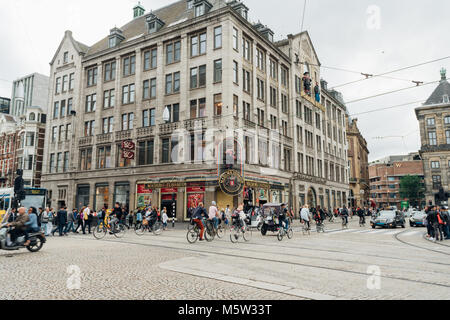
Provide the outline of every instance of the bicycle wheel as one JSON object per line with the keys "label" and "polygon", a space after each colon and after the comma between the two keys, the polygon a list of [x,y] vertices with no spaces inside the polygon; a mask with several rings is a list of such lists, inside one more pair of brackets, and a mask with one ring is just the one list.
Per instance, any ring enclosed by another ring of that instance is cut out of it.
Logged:
{"label": "bicycle wheel", "polygon": [[126,227],[122,224],[117,224],[113,233],[116,238],[123,238],[125,234],[126,230]]}
{"label": "bicycle wheel", "polygon": [[153,233],[158,236],[159,235],[163,232],[163,227],[161,222],[155,222],[152,228]]}
{"label": "bicycle wheel", "polygon": [[243,237],[246,242],[249,242],[252,238],[252,229],[247,226],[243,231]]}
{"label": "bicycle wheel", "polygon": [[220,240],[221,239],[224,237],[225,233],[225,228],[221,225],[220,225],[217,230],[217,236]]}
{"label": "bicycle wheel", "polygon": [[194,228],[190,228],[187,233],[186,238],[187,236],[187,241],[191,244],[195,243],[199,238],[199,233]]}
{"label": "bicycle wheel", "polygon": [[278,233],[277,235],[277,239],[280,241],[282,241],[284,236],[285,231],[284,228],[281,228]]}
{"label": "bicycle wheel", "polygon": [[287,232],[287,235],[288,239],[292,239],[293,237],[293,229],[291,228],[289,228]]}
{"label": "bicycle wheel", "polygon": [[232,243],[237,243],[239,239],[240,235],[240,231],[239,228],[235,227],[232,227],[230,230],[230,239]]}
{"label": "bicycle wheel", "polygon": [[215,236],[215,234],[214,227],[210,221],[207,221],[205,228],[204,235],[205,238],[207,242],[211,242],[214,240]]}
{"label": "bicycle wheel", "polygon": [[98,226],[94,228],[93,234],[95,238],[99,240],[103,239],[106,235],[107,231],[107,229],[106,227],[102,227]]}
{"label": "bicycle wheel", "polygon": [[142,225],[139,226],[139,227],[135,229],[135,233],[139,236],[145,235],[144,234],[146,230],[146,226]]}

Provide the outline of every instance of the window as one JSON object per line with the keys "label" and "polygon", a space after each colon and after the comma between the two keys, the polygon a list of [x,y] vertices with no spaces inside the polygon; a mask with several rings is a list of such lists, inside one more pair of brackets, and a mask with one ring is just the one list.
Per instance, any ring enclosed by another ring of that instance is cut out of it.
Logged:
{"label": "window", "polygon": [[94,94],[86,96],[86,103],[85,112],[95,112],[96,108],[96,94]]}
{"label": "window", "polygon": [[257,98],[263,101],[265,100],[265,82],[263,80],[259,79],[257,79]]}
{"label": "window", "polygon": [[[315,116],[316,128],[320,130],[321,128],[321,117],[319,113],[316,113]],[[341,131],[339,131],[340,133],[340,143],[342,143],[342,136]]]}
{"label": "window", "polygon": [[92,121],[86,121],[85,123],[84,132],[84,136],[86,137],[93,136],[95,131],[94,131],[95,126],[95,122],[94,120]]}
{"label": "window", "polygon": [[264,71],[265,69],[265,56],[264,52],[260,49],[257,49],[257,66],[260,70]]}
{"label": "window", "polygon": [[90,149],[84,149],[80,150],[80,170],[82,171],[86,171],[91,170],[92,156],[92,148],[88,148]]}
{"label": "window", "polygon": [[193,68],[191,69],[190,80],[190,89],[194,89],[206,86],[206,65],[204,65],[199,67]]}
{"label": "window", "polygon": [[121,146],[122,145],[117,145],[116,160],[116,166],[120,168],[127,167],[131,166],[131,159],[127,159],[123,157],[124,155],[123,153],[124,151]]}
{"label": "window", "polygon": [[282,120],[282,133],[284,136],[288,136],[288,125],[287,121]]}
{"label": "window", "polygon": [[433,175],[432,178],[433,185],[433,189],[440,189],[441,185],[441,176],[439,175]]}
{"label": "window", "polygon": [[233,62],[233,80],[235,84],[238,84],[239,82],[239,69],[238,62],[234,61]]}
{"label": "window", "polygon": [[428,118],[427,121],[427,126],[434,126],[435,124],[435,118]]}
{"label": "window", "polygon": [[257,110],[258,114],[257,113],[258,119],[258,125],[264,127],[265,123],[265,114],[264,110],[258,108]]}
{"label": "window", "polygon": [[296,101],[296,116],[301,119],[302,117],[302,109],[301,102],[297,100]]}
{"label": "window", "polygon": [[100,169],[110,168],[112,167],[111,158],[111,146],[105,146],[103,147],[99,147],[97,150],[97,168]]}
{"label": "window", "polygon": [[196,56],[206,54],[207,42],[207,37],[206,32],[204,32],[200,34],[197,34],[191,37],[191,57],[195,57]]}
{"label": "window", "polygon": [[276,107],[277,105],[277,100],[278,96],[277,89],[272,87],[270,87],[270,104],[272,107]]}
{"label": "window", "polygon": [[69,91],[73,90],[74,88],[74,78],[75,74],[73,73],[72,72],[69,76]]}
{"label": "window", "polygon": [[168,105],[165,107],[169,110],[170,116],[168,123],[174,123],[179,121],[179,104],[174,104],[172,105]]}
{"label": "window", "polygon": [[58,141],[60,142],[64,141],[66,135],[65,130],[65,125],[60,125],[59,128]]}
{"label": "window", "polygon": [[129,113],[127,114],[123,114],[122,117],[122,131],[132,130],[133,128],[134,113]]}
{"label": "window", "polygon": [[50,173],[54,173],[56,171],[55,168],[55,154],[50,154],[50,160],[49,171]]}
{"label": "window", "polygon": [[202,4],[195,7],[195,17],[197,17],[201,16],[205,14],[205,6],[206,5]]}
{"label": "window", "polygon": [[123,58],[123,76],[126,77],[135,74],[136,60],[136,56],[134,55],[132,56],[131,56]]}
{"label": "window", "polygon": [[301,94],[301,78],[297,76],[295,76],[295,89],[297,94]]}
{"label": "window", "polygon": [[63,63],[68,63],[68,59],[69,53],[68,52],[64,52],[63,59]]}
{"label": "window", "polygon": [[62,153],[58,153],[57,156],[56,172],[61,172],[62,170]]}
{"label": "window", "polygon": [[111,89],[104,92],[104,99],[103,108],[106,109],[113,108],[115,105],[115,89]]}
{"label": "window", "polygon": [[444,120],[444,124],[447,124],[445,125],[450,124],[450,116],[445,116]]}
{"label": "window", "polygon": [[449,144],[450,146],[450,130],[446,130],[446,144]]}
{"label": "window", "polygon": [[146,127],[155,126],[155,109],[153,108],[154,109],[144,110],[143,113],[143,127]]}
{"label": "window", "polygon": [[303,130],[301,126],[297,125],[297,139],[299,143],[303,144]]}
{"label": "window", "polygon": [[222,80],[222,59],[220,59],[215,61],[214,62],[214,81],[215,83],[223,81]]}
{"label": "window", "polygon": [[440,162],[438,161],[432,161],[431,164],[431,168],[434,169],[439,169],[440,167]]}
{"label": "window", "polygon": [[248,120],[246,121],[251,121],[251,113],[250,104],[245,102],[244,100],[243,103],[243,119]]}
{"label": "window", "polygon": [[65,137],[65,139],[66,141],[70,140],[71,134],[71,124],[66,124]]}
{"label": "window", "polygon": [[179,41],[175,41],[177,42],[173,42],[166,45],[166,64],[170,64],[181,61],[180,60],[181,50],[181,42]]}
{"label": "window", "polygon": [[63,172],[68,172],[69,168],[69,152],[64,152],[63,168]]}
{"label": "window", "polygon": [[28,132],[27,131],[26,136],[25,146],[34,146],[34,132]]}
{"label": "window", "polygon": [[284,149],[284,170],[287,171],[291,171],[291,150],[287,149]]}
{"label": "window", "polygon": [[435,146],[437,145],[437,141],[436,132],[434,131],[430,131],[432,132],[428,132],[428,138],[430,147],[431,146]]}
{"label": "window", "polygon": [[134,103],[135,101],[135,86],[134,84],[130,84],[130,85],[123,86],[122,91],[122,104],[127,104]]}
{"label": "window", "polygon": [[217,116],[221,116],[222,114],[222,105],[223,107],[222,98],[222,94],[215,94],[214,97],[214,115]]}
{"label": "window", "polygon": [[312,110],[305,106],[304,106],[305,122],[311,125],[313,124]]}
{"label": "window", "polygon": [[56,94],[62,93],[61,92],[61,79],[60,77],[56,79],[55,95]]}
{"label": "window", "polygon": [[214,29],[214,49],[217,49],[222,47],[222,27],[220,26],[215,28]]}
{"label": "window", "polygon": [[238,31],[238,29],[237,29],[233,27],[233,49],[238,51],[239,49]]}
{"label": "window", "polygon": [[97,78],[98,68],[96,67],[88,69],[87,70],[87,86],[93,86],[97,84]]}
{"label": "window", "polygon": [[166,94],[178,93],[180,90],[180,73],[178,72],[175,73],[166,75]]}
{"label": "window", "polygon": [[29,117],[29,121],[35,121],[36,119],[35,113],[30,113]]}
{"label": "window", "polygon": [[250,42],[249,40],[244,38],[243,41],[243,57],[247,60],[251,62],[251,51]]}
{"label": "window", "polygon": [[282,67],[281,70],[281,83],[284,87],[288,87],[289,86],[288,75],[288,70],[286,68]]}
{"label": "window", "polygon": [[275,61],[271,59],[270,60],[270,75],[272,79],[278,79],[278,63]]}
{"label": "window", "polygon": [[114,117],[106,117],[108,118],[103,118],[103,120],[102,133],[105,134],[113,132]]}
{"label": "window", "polygon": [[233,95],[233,113],[234,117],[238,118],[239,108],[239,97],[235,95]]}
{"label": "window", "polygon": [[272,115],[270,115],[270,119],[271,127],[272,130],[276,130],[277,128],[277,117]]}
{"label": "window", "polygon": [[251,93],[251,73],[249,71],[245,70],[243,70],[243,90],[248,93]]}
{"label": "window", "polygon": [[170,138],[165,138],[161,139],[162,151],[161,163],[168,163],[177,162],[178,160],[178,138],[173,136],[170,140]]}
{"label": "window", "polygon": [[154,162],[154,140],[148,140],[146,141],[142,141],[138,143],[138,164],[139,166],[146,165],[152,165]]}
{"label": "window", "polygon": [[282,100],[281,98],[282,106],[282,112],[287,114],[289,111],[288,97],[284,94],[282,94],[281,96]]}
{"label": "window", "polygon": [[62,92],[66,92],[68,87],[67,88],[68,80],[68,76],[66,75],[64,76],[63,77],[62,88]]}
{"label": "window", "polygon": [[52,137],[51,139],[52,143],[56,142],[57,136],[57,127],[53,127],[52,130]]}
{"label": "window", "polygon": [[146,71],[151,69],[155,69],[157,66],[157,48],[154,48],[150,50],[144,52],[144,70]]}
{"label": "window", "polygon": [[115,61],[111,61],[113,62],[105,63],[104,68],[105,69],[104,76],[104,81],[106,82],[110,81],[115,80],[116,68],[116,63]]}
{"label": "window", "polygon": [[304,173],[304,155],[301,153],[297,153],[298,163],[298,172],[300,173]]}
{"label": "window", "polygon": [[53,119],[57,119],[58,118],[59,110],[59,102],[55,102],[54,104]]}
{"label": "window", "polygon": [[198,118],[202,118],[206,116],[206,99],[204,98],[200,98],[202,99],[195,100],[191,100],[190,103],[190,118],[193,119]]}
{"label": "window", "polygon": [[259,138],[258,144],[259,162],[260,165],[267,166],[268,164],[268,141],[261,138]]}

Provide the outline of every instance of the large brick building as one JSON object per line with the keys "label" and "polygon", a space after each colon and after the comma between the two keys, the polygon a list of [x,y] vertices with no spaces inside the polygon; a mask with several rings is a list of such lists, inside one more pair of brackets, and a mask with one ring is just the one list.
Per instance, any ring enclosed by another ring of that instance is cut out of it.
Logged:
{"label": "large brick building", "polygon": [[[400,187],[400,180],[405,176],[409,175],[414,176],[419,176],[423,181],[424,175],[422,160],[415,158],[413,154],[409,156],[394,156],[371,163],[369,167],[370,189],[370,193],[371,197],[379,207],[394,206],[400,209],[401,207],[401,202],[406,199],[401,198],[399,193]],[[423,205],[426,203],[422,202],[415,205]]]}
{"label": "large brick building", "polygon": [[[328,207],[345,205],[348,195],[347,145],[346,141],[345,110],[320,90],[320,62],[307,31],[275,42],[273,32],[261,23],[253,24],[248,21],[248,9],[242,2],[217,0],[182,0],[147,14],[140,4],[134,8],[132,21],[120,28],[113,28],[104,39],[89,47],[75,40],[68,30],[51,63],[49,113],[46,141],[44,186],[49,189],[52,205],[65,204],[70,208],[89,204],[96,209],[118,202],[132,209],[145,205],[166,206],[179,219],[187,219],[188,207],[203,200],[208,206],[214,199],[221,208],[243,203],[288,202],[297,210],[304,203]],[[311,80],[301,81],[305,72],[309,72]]]}
{"label": "large brick building", "polygon": [[450,200],[450,84],[446,79],[446,69],[441,69],[441,80],[437,88],[423,105],[415,110],[417,119],[419,120],[421,139],[421,146],[420,153],[423,159],[423,164],[425,176],[426,194],[426,200],[428,205],[435,204],[448,204]]}

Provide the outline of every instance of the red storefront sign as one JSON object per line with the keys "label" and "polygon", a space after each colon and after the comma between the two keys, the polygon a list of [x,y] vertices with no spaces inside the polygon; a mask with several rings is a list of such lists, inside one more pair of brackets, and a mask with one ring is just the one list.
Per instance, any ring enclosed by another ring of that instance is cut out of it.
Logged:
{"label": "red storefront sign", "polygon": [[153,190],[148,188],[147,189],[145,184],[139,184],[137,187],[137,193],[140,194],[152,194],[153,192]]}
{"label": "red storefront sign", "polygon": [[178,188],[162,188],[161,191],[161,193],[176,193],[178,192]]}
{"label": "red storefront sign", "polygon": [[189,187],[187,188],[186,189],[187,193],[205,192],[205,187]]}

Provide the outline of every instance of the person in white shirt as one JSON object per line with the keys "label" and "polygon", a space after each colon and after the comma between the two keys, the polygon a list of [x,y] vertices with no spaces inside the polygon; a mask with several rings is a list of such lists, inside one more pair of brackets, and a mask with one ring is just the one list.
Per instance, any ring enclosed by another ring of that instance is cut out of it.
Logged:
{"label": "person in white shirt", "polygon": [[217,229],[219,224],[219,215],[215,200],[214,202],[213,200],[212,203],[212,204],[209,209],[209,218],[214,224],[214,228]]}
{"label": "person in white shirt", "polygon": [[166,208],[164,206],[162,214],[163,229],[165,230],[167,229],[168,217]]}
{"label": "person in white shirt", "polygon": [[301,210],[301,218],[304,223],[307,224],[309,230],[310,226],[310,214],[309,210],[308,205],[304,205],[302,209]]}

